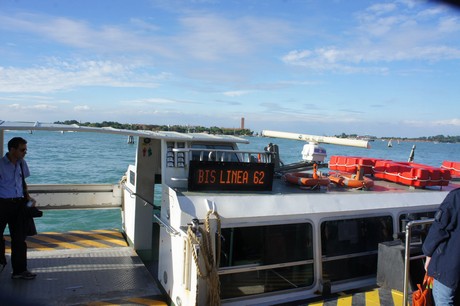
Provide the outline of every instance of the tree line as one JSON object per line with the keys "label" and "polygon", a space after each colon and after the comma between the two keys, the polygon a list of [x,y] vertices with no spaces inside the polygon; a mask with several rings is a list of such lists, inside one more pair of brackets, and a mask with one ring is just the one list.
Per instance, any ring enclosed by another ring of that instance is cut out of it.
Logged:
{"label": "tree line", "polygon": [[80,126],[95,127],[101,128],[102,127],[111,127],[116,129],[135,130],[163,131],[172,131],[184,133],[204,133],[215,134],[228,135],[249,136],[253,135],[253,131],[249,129],[231,128],[226,128],[213,126],[213,127],[194,126],[172,125],[161,125],[139,124],[123,124],[118,122],[110,121],[105,121],[98,123],[84,122],[80,122],[76,120],[67,120],[63,121],[57,121],[53,123],[58,124],[64,124],[68,125],[75,124]]}
{"label": "tree line", "polygon": [[[414,138],[402,137],[390,137],[388,136],[379,138],[374,136],[365,136],[364,138],[370,139],[370,140],[375,139],[393,140],[408,141],[434,142],[445,143],[456,143],[460,142],[460,136],[453,136],[437,135],[435,136],[426,136]],[[364,136],[359,136],[355,134],[347,134],[343,133],[340,135],[335,135],[335,137],[344,138],[363,138],[363,137]]]}

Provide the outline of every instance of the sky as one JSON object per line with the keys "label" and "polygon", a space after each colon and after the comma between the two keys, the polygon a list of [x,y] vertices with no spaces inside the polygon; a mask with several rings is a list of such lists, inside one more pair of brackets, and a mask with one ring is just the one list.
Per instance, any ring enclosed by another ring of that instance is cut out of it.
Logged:
{"label": "sky", "polygon": [[442,135],[460,136],[460,9],[436,1],[394,0],[385,1],[313,0],[84,0],[73,1],[45,0],[0,0],[0,120],[51,122],[69,120],[84,122],[113,121],[127,123],[238,128],[244,116],[246,128],[256,131],[270,130],[330,136],[344,133],[382,137],[416,137]]}

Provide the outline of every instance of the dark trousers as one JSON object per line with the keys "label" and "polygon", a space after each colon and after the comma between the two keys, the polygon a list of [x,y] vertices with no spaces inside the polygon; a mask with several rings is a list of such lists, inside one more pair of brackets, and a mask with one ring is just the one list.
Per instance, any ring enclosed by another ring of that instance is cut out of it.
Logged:
{"label": "dark trousers", "polygon": [[0,199],[0,265],[3,259],[6,264],[6,259],[4,254],[5,244],[3,234],[7,224],[10,230],[11,244],[11,261],[13,272],[13,274],[18,274],[27,270],[27,251],[26,236],[24,222],[25,219],[23,215],[25,210],[24,207],[26,203],[18,202],[13,202]]}

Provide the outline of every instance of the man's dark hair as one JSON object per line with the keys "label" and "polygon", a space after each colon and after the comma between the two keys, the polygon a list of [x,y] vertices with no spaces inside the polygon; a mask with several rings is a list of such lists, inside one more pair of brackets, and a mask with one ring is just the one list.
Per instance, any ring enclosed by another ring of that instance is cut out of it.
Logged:
{"label": "man's dark hair", "polygon": [[11,150],[13,148],[17,149],[20,146],[18,145],[25,144],[23,145],[27,144],[27,141],[21,137],[13,137],[8,143],[8,150]]}

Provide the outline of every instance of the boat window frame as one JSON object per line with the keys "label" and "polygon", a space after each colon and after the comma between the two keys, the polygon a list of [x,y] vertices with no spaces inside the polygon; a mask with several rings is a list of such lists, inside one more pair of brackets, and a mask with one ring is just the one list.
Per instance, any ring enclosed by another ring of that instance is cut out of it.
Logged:
{"label": "boat window frame", "polygon": [[[330,256],[326,256],[323,254],[322,231],[322,223],[330,221],[341,221],[359,219],[375,218],[384,217],[391,217],[391,226],[392,232],[391,236],[393,236],[396,230],[395,225],[395,211],[389,210],[385,212],[383,212],[341,216],[329,216],[318,219],[318,241],[319,263],[320,274],[319,276],[322,280],[324,277],[324,271],[323,267],[324,263],[331,262],[338,260],[349,259],[378,254],[378,245],[376,250],[373,250],[360,252],[345,254]],[[359,276],[357,277],[353,277],[332,281],[331,282],[332,284],[352,280],[366,278],[373,276]]]}
{"label": "boat window frame", "polygon": [[239,222],[231,224],[224,224],[221,229],[223,229],[257,227],[276,226],[283,225],[300,224],[309,226],[310,230],[311,248],[311,259],[296,261],[262,265],[258,264],[250,264],[237,266],[223,267],[219,267],[217,271],[218,277],[234,274],[254,272],[263,271],[273,269],[294,267],[297,266],[306,266],[311,265],[311,273],[312,271],[311,282],[309,285],[296,288],[282,289],[269,292],[264,292],[252,295],[245,295],[227,298],[224,300],[238,300],[245,297],[252,296],[260,296],[269,295],[275,293],[283,294],[294,291],[303,290],[309,290],[315,286],[317,282],[318,264],[317,253],[315,250],[317,242],[317,229],[314,221],[310,219],[294,219],[296,220],[291,220],[271,222],[263,221],[265,222],[243,223]]}
{"label": "boat window frame", "polygon": [[[296,220],[289,220],[289,222],[263,222],[251,223],[249,227],[247,223],[239,223],[234,226],[222,226],[221,229],[234,228],[254,227],[265,226],[290,225],[289,224],[311,224],[312,235],[311,239],[312,247],[312,259],[298,261],[266,265],[250,264],[242,266],[222,267],[218,267],[218,275],[222,275],[236,273],[247,272],[251,271],[264,270],[278,267],[295,266],[289,263],[300,263],[294,265],[300,265],[304,262],[307,264],[315,262],[315,246],[317,238],[316,233],[315,223],[310,219],[298,219]],[[268,268],[263,268],[267,266]]]}

